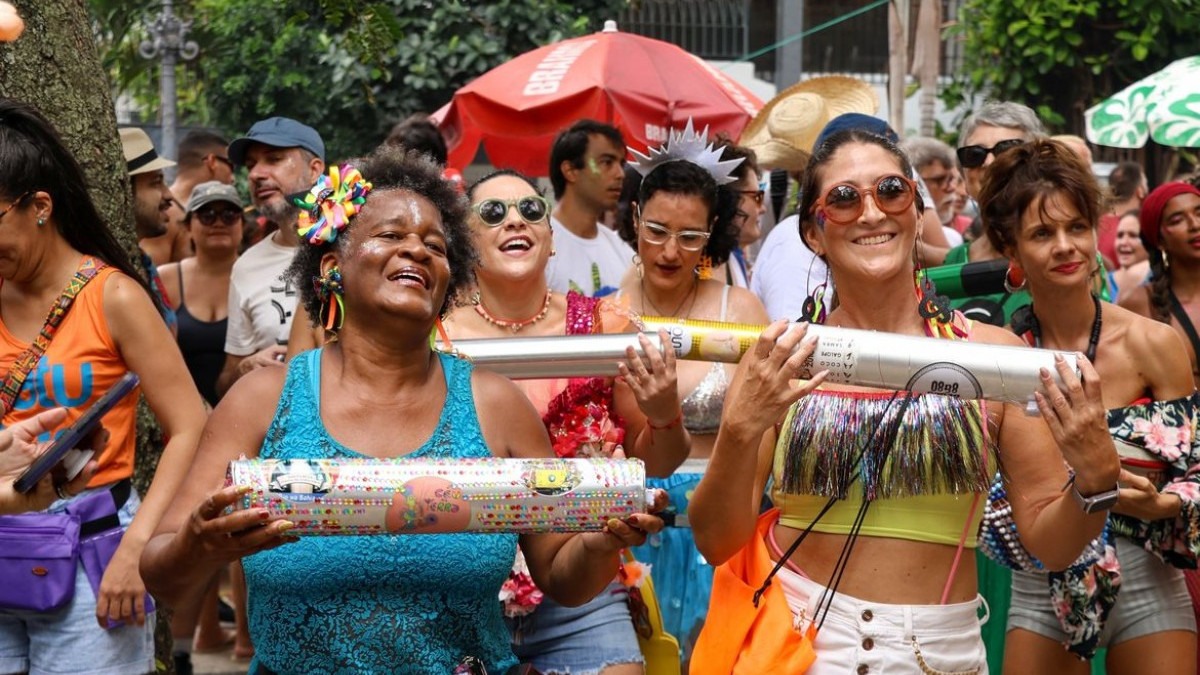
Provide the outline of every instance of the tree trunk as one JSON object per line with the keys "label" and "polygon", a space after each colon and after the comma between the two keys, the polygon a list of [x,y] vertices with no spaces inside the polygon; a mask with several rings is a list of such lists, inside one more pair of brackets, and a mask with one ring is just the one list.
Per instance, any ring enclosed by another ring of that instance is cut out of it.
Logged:
{"label": "tree trunk", "polygon": [[[136,261],[137,243],[133,224],[132,191],[118,137],[113,101],[108,80],[98,55],[86,0],[11,0],[26,24],[24,33],[14,43],[0,44],[0,95],[32,104],[52,123],[82,167],[93,199],[103,220]],[[144,495],[162,452],[161,432],[143,400],[139,405],[136,462],[134,483]],[[156,636],[156,649],[159,670],[173,672],[169,615],[159,607]]]}
{"label": "tree trunk", "polygon": [[905,112],[904,108],[906,96],[906,76],[908,72],[909,38],[910,0],[891,0],[888,5],[889,52],[888,69],[888,113],[890,126],[902,137],[906,135],[904,123]]}
{"label": "tree trunk", "polygon": [[131,191],[118,138],[114,108],[107,77],[101,65],[85,0],[15,0],[14,4],[27,25],[24,34],[11,44],[0,44],[0,95],[30,103],[39,109],[57,129],[68,148],[82,165],[95,203],[102,217],[123,244],[132,252],[137,245],[134,232]]}
{"label": "tree trunk", "polygon": [[915,41],[915,52],[912,65],[912,72],[917,78],[920,85],[920,114],[919,133],[924,136],[935,136],[935,115],[940,65],[940,54],[941,4],[940,0],[920,0]]}

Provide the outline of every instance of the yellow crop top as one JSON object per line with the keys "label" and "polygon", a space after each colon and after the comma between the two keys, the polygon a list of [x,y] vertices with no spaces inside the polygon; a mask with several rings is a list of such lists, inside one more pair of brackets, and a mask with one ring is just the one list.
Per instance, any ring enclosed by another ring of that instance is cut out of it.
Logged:
{"label": "yellow crop top", "polygon": [[[983,503],[975,505],[976,495],[986,493],[995,470],[994,451],[986,430],[986,415],[983,403],[933,395],[914,395],[906,409],[903,405],[905,393],[816,390],[792,406],[781,429],[774,453],[772,498],[781,511],[780,523],[803,531],[834,495],[841,497],[813,527],[814,532],[850,534],[866,493],[878,501],[870,506],[859,532],[864,535],[957,545],[971,516],[964,546],[975,548]],[[888,433],[874,433],[879,426],[890,426],[903,408],[904,414],[893,442],[885,448]]]}

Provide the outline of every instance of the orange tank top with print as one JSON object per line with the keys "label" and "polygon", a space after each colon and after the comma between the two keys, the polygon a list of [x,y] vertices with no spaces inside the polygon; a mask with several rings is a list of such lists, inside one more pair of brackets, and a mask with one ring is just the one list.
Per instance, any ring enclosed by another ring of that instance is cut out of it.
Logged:
{"label": "orange tank top with print", "polygon": [[[110,332],[104,313],[104,289],[107,279],[119,270],[107,266],[98,272],[76,297],[45,353],[28,376],[11,410],[2,418],[5,427],[34,416],[39,412],[61,406],[68,409],[67,419],[57,428],[38,439],[45,442],[62,433],[128,371]],[[136,436],[135,425],[137,394],[126,397],[103,418],[102,425],[111,434],[106,448],[97,458],[99,470],[89,485],[98,487],[132,476]],[[29,347],[29,343],[14,336],[0,319],[0,376],[6,377],[17,358]]]}

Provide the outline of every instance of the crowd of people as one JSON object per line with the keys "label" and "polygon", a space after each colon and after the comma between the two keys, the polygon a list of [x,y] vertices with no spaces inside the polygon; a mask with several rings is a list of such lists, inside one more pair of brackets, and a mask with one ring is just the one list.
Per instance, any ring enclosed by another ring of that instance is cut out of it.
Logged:
{"label": "crowd of people", "polygon": [[[879,118],[871,88],[849,77],[811,78],[778,94],[737,139],[689,127],[642,153],[615,126],[584,118],[557,134],[542,181],[507,169],[482,173],[464,185],[433,122],[416,115],[361,158],[328,157],[319,131],[286,116],[261,119],[233,141],[211,131],[190,131],[168,161],[140,128],[120,129],[141,256],[132,262],[95,209],[79,165],[39,110],[0,99],[0,402],[0,539],[50,551],[47,527],[77,524],[80,562],[45,607],[0,601],[0,673],[134,673],[155,671],[155,606],[171,609],[174,672],[191,672],[191,653],[232,647],[253,673],[813,673],[1086,673],[1101,662],[1109,673],[1195,673],[1198,653],[1192,577],[1200,550],[1200,447],[1194,439],[1200,347],[1200,188],[1181,180],[1149,187],[1143,168],[1127,161],[1098,181],[1086,142],[1048,135],[1033,110],[1017,102],[987,102],[965,120],[955,148],[936,138],[902,137]],[[649,511],[584,534],[296,536],[293,523],[262,508],[234,509],[247,488],[225,483],[233,459],[618,457],[641,460],[657,497]],[[1078,367],[1043,371],[1035,407],[830,383],[823,372],[799,378],[817,343],[806,324],[1076,353]],[[763,326],[739,364],[678,360],[665,335],[643,334],[612,377],[509,380],[454,354],[455,340],[639,332],[643,316]],[[90,442],[96,455],[73,480],[57,471],[22,493],[12,484],[36,456],[125,373],[132,371],[167,440],[149,491],[132,489],[136,396],[122,400]],[[928,267],[1003,263],[1003,284],[968,297],[946,298],[924,281]],[[19,574],[21,555],[0,553],[5,585],[44,590]],[[648,570],[660,613],[647,613],[635,569]],[[667,656],[644,646],[654,632],[678,640]],[[236,621],[229,632],[219,617],[228,603]],[[579,434],[582,419],[603,433]]]}

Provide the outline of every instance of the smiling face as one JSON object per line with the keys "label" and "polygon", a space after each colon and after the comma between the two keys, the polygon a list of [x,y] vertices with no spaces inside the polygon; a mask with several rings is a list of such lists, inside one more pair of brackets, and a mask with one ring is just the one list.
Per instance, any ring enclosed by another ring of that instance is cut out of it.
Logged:
{"label": "smiling face", "polygon": [[699,195],[671,193],[660,190],[651,195],[640,209],[641,219],[636,224],[638,234],[637,249],[644,266],[644,283],[667,292],[693,283],[695,270],[703,254],[703,246],[698,250],[688,250],[680,244],[682,238],[683,244],[707,242],[703,235],[710,231],[711,221],[708,206]]}
{"label": "smiling face", "polygon": [[433,322],[443,305],[450,276],[446,238],[440,213],[429,200],[408,190],[396,189],[372,193],[350,229],[348,242],[323,259],[321,268],[323,273],[336,263],[342,271],[347,326],[353,321],[370,322],[379,312]]}
{"label": "smiling face", "polygon": [[1060,190],[1045,196],[1034,199],[1023,213],[1011,257],[1014,262],[1023,268],[1035,298],[1039,289],[1050,289],[1090,285],[1092,275],[1095,270],[1096,238],[1095,230],[1072,201]]}
{"label": "smiling face", "polygon": [[[548,213],[537,223],[527,223],[518,212],[519,202],[522,198],[539,196],[536,190],[521,178],[509,175],[500,175],[477,185],[471,194],[472,210],[469,220],[471,230],[480,259],[477,275],[479,283],[485,286],[491,281],[502,279],[529,279],[543,276],[552,250],[552,237]],[[489,200],[499,200],[506,203],[505,216],[501,223],[493,227],[484,223],[476,211],[477,207]]]}
{"label": "smiling face", "polygon": [[133,188],[135,223],[139,239],[158,236],[166,233],[169,216],[168,212],[172,205],[173,198],[161,170],[132,175],[131,180]]}
{"label": "smiling face", "polygon": [[1140,223],[1137,215],[1127,214],[1120,219],[1116,232],[1115,249],[1118,264],[1122,270],[1145,260],[1149,257],[1140,238]]}
{"label": "smiling face", "polygon": [[915,199],[906,209],[890,215],[880,210],[876,195],[862,196],[865,190],[876,190],[882,178],[904,175],[900,159],[883,147],[872,143],[849,142],[836,150],[818,170],[817,193],[824,199],[835,186],[850,185],[857,189],[864,200],[861,214],[853,221],[841,224],[829,221],[822,225],[805,225],[804,236],[810,248],[825,258],[839,286],[860,278],[864,283],[879,282],[902,274],[911,285],[913,269],[913,253],[918,230],[918,217]]}
{"label": "smiling face", "polygon": [[1161,218],[1160,243],[1162,249],[1172,264],[1185,262],[1194,263],[1200,259],[1200,196],[1188,192],[1173,197],[1163,209]]}

